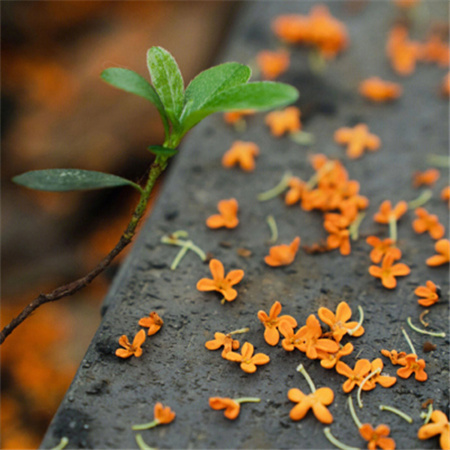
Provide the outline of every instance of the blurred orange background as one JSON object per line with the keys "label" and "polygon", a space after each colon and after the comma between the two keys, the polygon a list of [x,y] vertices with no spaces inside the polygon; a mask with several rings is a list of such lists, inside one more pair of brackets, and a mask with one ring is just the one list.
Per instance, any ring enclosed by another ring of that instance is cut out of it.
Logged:
{"label": "blurred orange background", "polygon": [[[13,176],[29,170],[48,168],[79,168],[110,172],[139,182],[152,158],[145,150],[148,145],[163,143],[163,129],[155,108],[144,100],[117,90],[102,82],[98,75],[107,67],[127,67],[148,78],[145,54],[149,46],[158,45],[169,50],[178,61],[186,83],[198,72],[213,64],[237,7],[236,2],[116,1],[48,1],[40,2],[2,2],[2,103],[2,291],[1,322],[2,328],[27,304],[41,292],[48,292],[87,273],[115,245],[126,226],[138,196],[131,189],[121,188],[83,193],[49,193],[32,191],[15,185],[10,181]],[[13,333],[1,347],[1,448],[37,448],[101,320],[100,307],[123,253],[115,263],[90,286],[73,297],[42,306]]]}

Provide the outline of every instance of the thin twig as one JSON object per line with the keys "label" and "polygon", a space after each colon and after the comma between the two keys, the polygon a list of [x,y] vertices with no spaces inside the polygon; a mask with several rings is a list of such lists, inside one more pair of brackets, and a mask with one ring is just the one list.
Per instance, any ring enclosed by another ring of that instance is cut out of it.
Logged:
{"label": "thin twig", "polygon": [[168,157],[163,157],[157,157],[150,167],[149,175],[145,186],[141,194],[140,199],[125,231],[114,248],[99,262],[97,266],[86,275],[72,282],[59,287],[47,294],[41,294],[25,307],[18,316],[11,320],[11,322],[4,327],[0,333],[0,346],[12,332],[16,328],[39,307],[46,303],[55,301],[74,294],[88,285],[111,264],[114,259],[132,240],[136,232],[137,227],[145,212],[151,192],[158,178],[167,166]]}

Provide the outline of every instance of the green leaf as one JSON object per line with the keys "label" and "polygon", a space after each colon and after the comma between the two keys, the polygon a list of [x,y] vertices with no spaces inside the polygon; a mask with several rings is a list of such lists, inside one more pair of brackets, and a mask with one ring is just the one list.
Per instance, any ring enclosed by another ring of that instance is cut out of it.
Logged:
{"label": "green leaf", "polygon": [[166,112],[160,98],[152,85],[144,78],[135,72],[134,71],[122,68],[108,68],[101,73],[101,79],[115,87],[142,97],[146,99],[155,105],[159,112],[163,121],[167,133],[168,131],[168,125]]}
{"label": "green leaf", "polygon": [[184,82],[176,61],[170,53],[161,47],[153,47],[148,50],[147,57],[147,62],[153,85],[157,92],[172,123],[176,125],[179,121],[184,101]]}
{"label": "green leaf", "polygon": [[191,128],[207,116],[216,112],[246,109],[263,110],[271,109],[292,103],[299,97],[299,92],[292,86],[283,83],[263,81],[265,82],[256,82],[238,85],[219,93],[212,98],[198,111],[194,111],[184,120],[183,124],[184,132]]}
{"label": "green leaf", "polygon": [[230,62],[213,67],[202,72],[194,78],[188,86],[185,93],[185,109],[182,116],[188,116],[191,112],[199,109],[216,95],[223,91],[233,87],[247,82],[251,75],[251,71],[248,66],[234,62]]}
{"label": "green leaf", "polygon": [[141,192],[142,188],[138,185],[127,179],[114,175],[95,171],[75,169],[49,169],[45,170],[30,171],[14,177],[13,182],[32,189],[47,191],[67,191],[97,189],[128,185],[132,186]]}
{"label": "green leaf", "polygon": [[148,149],[149,151],[157,156],[166,156],[170,157],[173,156],[178,153],[178,150],[156,145],[152,146],[149,146]]}

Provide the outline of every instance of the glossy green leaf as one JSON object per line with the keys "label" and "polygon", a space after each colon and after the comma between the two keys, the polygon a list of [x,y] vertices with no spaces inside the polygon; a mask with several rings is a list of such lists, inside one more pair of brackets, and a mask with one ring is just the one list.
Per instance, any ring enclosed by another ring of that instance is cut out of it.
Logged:
{"label": "glossy green leaf", "polygon": [[168,132],[168,126],[166,113],[162,102],[153,86],[144,78],[135,72],[134,71],[122,68],[111,68],[104,70],[101,74],[101,79],[115,87],[142,97],[146,99],[155,105],[159,112],[163,121],[165,127]]}
{"label": "glossy green leaf", "polygon": [[184,117],[188,116],[190,112],[199,110],[215,96],[224,91],[233,87],[247,82],[251,75],[251,71],[248,66],[234,62],[230,62],[213,67],[202,72],[194,78],[188,86],[185,93],[185,107],[183,113]]}
{"label": "glossy green leaf", "polygon": [[212,98],[198,111],[194,111],[186,117],[182,124],[184,129],[187,130],[191,128],[208,115],[217,112],[246,109],[265,110],[287,105],[294,102],[299,97],[299,92],[292,86],[283,83],[263,81],[265,82],[256,82],[238,85],[219,93]]}
{"label": "glossy green leaf", "polygon": [[132,186],[140,191],[142,190],[140,186],[127,179],[114,175],[95,171],[75,169],[46,169],[27,172],[19,175],[13,178],[13,182],[32,189],[47,191],[64,191],[83,190],[107,188],[128,185]]}
{"label": "glossy green leaf", "polygon": [[178,153],[178,149],[173,149],[161,146],[153,145],[155,146],[149,146],[148,149],[150,152],[158,156],[169,156],[169,157],[173,156]]}
{"label": "glossy green leaf", "polygon": [[184,82],[176,61],[170,53],[161,47],[153,47],[148,50],[147,57],[147,63],[153,85],[161,100],[170,119],[175,125],[179,120],[183,106],[184,100]]}

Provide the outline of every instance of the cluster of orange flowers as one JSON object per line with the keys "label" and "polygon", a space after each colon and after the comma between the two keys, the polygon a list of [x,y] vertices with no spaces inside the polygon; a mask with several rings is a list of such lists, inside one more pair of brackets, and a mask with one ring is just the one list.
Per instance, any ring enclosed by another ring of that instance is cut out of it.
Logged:
{"label": "cluster of orange flowers", "polygon": [[400,75],[409,75],[414,72],[415,68],[417,62],[434,63],[441,67],[448,67],[450,60],[450,48],[447,42],[446,43],[438,33],[431,33],[424,43],[409,40],[409,33],[407,28],[402,25],[396,25],[390,31],[386,46],[386,52],[388,57],[395,72]]}
{"label": "cluster of orange flowers", "polygon": [[415,375],[415,379],[422,382],[427,380],[428,376],[424,370],[426,366],[424,359],[419,359],[416,353],[407,354],[404,352],[399,353],[395,350],[390,351],[382,349],[381,352],[384,356],[388,357],[393,365],[401,365],[402,367],[396,371],[399,377],[407,379],[414,373]]}
{"label": "cluster of orange flowers", "polygon": [[[143,351],[141,347],[146,338],[146,334],[144,330],[140,330],[135,336],[132,343],[131,343],[126,335],[122,335],[119,339],[119,343],[123,348],[117,349],[115,353],[118,357],[126,359],[132,356],[139,357],[142,355]],[[147,337],[156,334],[160,329],[164,323],[160,316],[154,311],[149,314],[148,317],[141,318],[138,323],[140,327],[148,328]]]}
{"label": "cluster of orange flowers", "polygon": [[346,49],[349,43],[348,33],[344,24],[331,16],[327,7],[323,5],[319,5],[312,8],[308,16],[299,15],[295,14],[280,16],[273,22],[272,28],[277,37],[284,42],[291,44],[299,44],[311,46],[315,48],[327,59],[333,59],[340,52]]}

